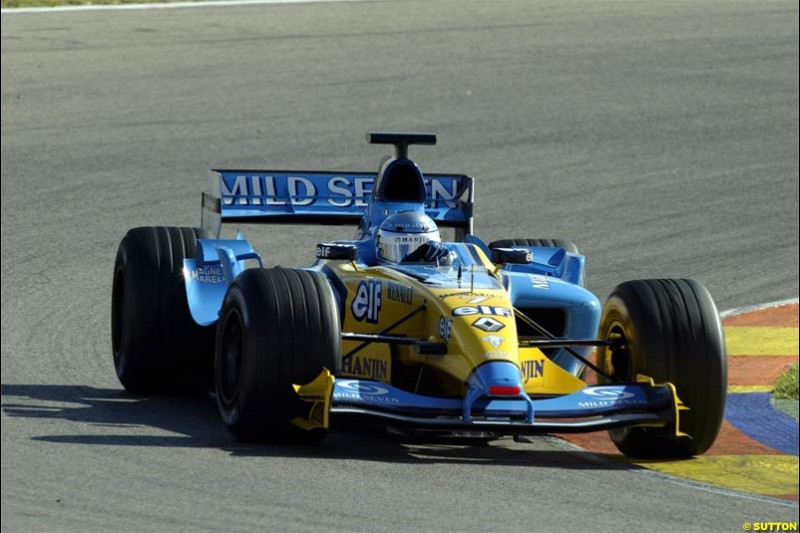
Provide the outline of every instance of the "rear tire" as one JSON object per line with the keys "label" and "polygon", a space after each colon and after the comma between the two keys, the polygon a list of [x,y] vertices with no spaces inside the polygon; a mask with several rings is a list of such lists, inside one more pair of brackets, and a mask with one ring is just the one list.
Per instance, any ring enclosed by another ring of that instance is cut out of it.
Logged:
{"label": "rear tire", "polygon": [[173,393],[199,389],[209,384],[213,359],[214,328],[198,326],[191,317],[187,302],[183,270],[183,259],[196,256],[197,239],[206,237],[200,228],[160,227],[140,227],[129,231],[120,244],[115,263],[112,296],[112,349],[117,376],[127,391],[141,393],[152,392]]}
{"label": "rear tire", "polygon": [[338,307],[329,283],[323,275],[305,270],[275,268],[271,269],[248,269],[241,273],[227,290],[218,324],[215,363],[215,382],[219,411],[227,427],[238,440],[254,442],[319,442],[327,433],[326,429],[303,430],[289,422],[305,408],[292,386],[311,382],[325,367],[333,373],[339,369],[341,361],[341,339]]}
{"label": "rear tire", "polygon": [[612,440],[623,454],[634,457],[659,457],[682,458],[704,453],[714,442],[721,426],[727,393],[727,356],[723,331],[716,307],[708,291],[698,281],[681,279],[630,281],[617,286],[605,304],[598,338],[620,335],[622,341],[619,348],[598,348],[597,359],[599,366],[609,373],[627,382],[634,382],[637,373],[652,377],[656,383],[672,382],[675,386],[679,397],[690,410],[680,412],[680,429],[692,438],[675,438],[674,427],[656,428],[622,428],[609,431]]}

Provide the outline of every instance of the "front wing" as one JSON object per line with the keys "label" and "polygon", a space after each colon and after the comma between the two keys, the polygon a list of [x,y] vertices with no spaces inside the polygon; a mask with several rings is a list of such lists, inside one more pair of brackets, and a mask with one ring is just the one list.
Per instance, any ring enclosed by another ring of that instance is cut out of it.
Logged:
{"label": "front wing", "polygon": [[[334,379],[328,373],[327,390],[304,394],[304,386],[296,387],[299,395],[317,403],[317,411],[323,407],[332,417],[345,416],[364,417],[392,424],[428,430],[492,432],[502,434],[568,433],[597,431],[627,426],[673,426],[676,436],[685,436],[679,429],[679,412],[687,408],[680,403],[672,384],[655,385],[651,383],[589,386],[572,394],[547,398],[531,397],[524,393],[514,397],[482,397],[473,400],[424,396],[404,391],[383,382],[351,379]],[[328,406],[319,405],[320,401],[327,402]],[[314,382],[321,383],[320,377]]]}

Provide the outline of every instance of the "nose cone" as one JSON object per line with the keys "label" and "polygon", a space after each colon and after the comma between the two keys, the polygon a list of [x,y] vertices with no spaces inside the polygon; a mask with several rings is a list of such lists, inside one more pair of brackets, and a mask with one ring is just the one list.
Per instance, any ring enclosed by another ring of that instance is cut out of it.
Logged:
{"label": "nose cone", "polygon": [[506,291],[495,278],[485,272],[480,272],[476,279],[475,290],[469,290],[472,281],[466,277],[465,287],[449,288],[437,288],[430,291],[437,297],[429,302],[438,306],[439,313],[426,313],[431,318],[427,326],[433,336],[437,335],[448,344],[448,357],[442,358],[440,363],[432,362],[457,380],[457,388],[465,384],[475,369],[488,363],[505,361],[519,369],[519,348],[514,310]]}
{"label": "nose cone", "polygon": [[508,361],[490,361],[476,367],[467,380],[468,391],[464,399],[462,418],[466,421],[470,421],[472,416],[472,407],[479,398],[486,397],[493,401],[511,400],[522,400],[520,414],[524,414],[527,423],[533,423],[533,404],[531,400],[525,393],[523,388],[521,371],[517,365]]}
{"label": "nose cone", "polygon": [[477,367],[489,361],[508,361],[518,365],[518,345],[516,325],[512,308],[509,302],[501,297],[491,299],[491,303],[485,304],[461,306],[456,307],[453,311],[454,320],[456,324],[458,337],[464,354],[472,363],[472,367]]}
{"label": "nose cone", "polygon": [[517,365],[508,361],[491,361],[477,367],[470,376],[468,380],[468,385],[471,390],[480,391],[481,395],[492,396],[517,396],[523,393],[522,378],[521,371]]}

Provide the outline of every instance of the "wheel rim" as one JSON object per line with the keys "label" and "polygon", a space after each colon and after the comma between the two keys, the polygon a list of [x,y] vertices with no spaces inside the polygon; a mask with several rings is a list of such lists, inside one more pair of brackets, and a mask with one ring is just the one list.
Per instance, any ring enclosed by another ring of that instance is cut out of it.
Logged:
{"label": "wheel rim", "polygon": [[227,315],[223,330],[221,342],[221,351],[219,360],[218,381],[218,393],[225,405],[230,406],[235,400],[238,393],[241,370],[243,341],[241,318],[237,310],[233,310]]}
{"label": "wheel rim", "polygon": [[607,337],[613,340],[613,346],[608,348],[609,353],[604,370],[610,374],[625,381],[634,381],[633,368],[633,362],[630,350],[628,339],[622,324],[614,322],[609,328]]}
{"label": "wheel rim", "polygon": [[118,366],[120,363],[120,356],[122,341],[124,334],[124,327],[125,321],[123,317],[123,310],[125,291],[125,286],[123,268],[118,268],[115,273],[112,292],[112,310],[111,314],[112,328],[112,348],[114,360]]}

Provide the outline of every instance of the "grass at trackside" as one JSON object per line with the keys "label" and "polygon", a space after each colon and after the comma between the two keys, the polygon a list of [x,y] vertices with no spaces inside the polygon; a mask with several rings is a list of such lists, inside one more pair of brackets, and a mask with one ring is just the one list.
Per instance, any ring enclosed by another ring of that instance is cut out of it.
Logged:
{"label": "grass at trackside", "polygon": [[777,381],[774,391],[774,395],[776,399],[791,399],[797,401],[798,399],[798,364],[795,364],[784,373]]}
{"label": "grass at trackside", "polygon": [[784,373],[777,381],[773,394],[773,401],[776,408],[780,411],[798,420],[799,415],[798,390],[798,365],[796,364]]}
{"label": "grass at trackside", "polygon": [[775,408],[784,413],[790,416],[796,420],[800,421],[800,404],[798,400],[784,399],[774,399]]}
{"label": "grass at trackside", "polygon": [[184,0],[0,0],[0,6],[3,8],[14,8],[68,6],[91,5],[107,5],[130,4],[153,3],[170,3]]}

